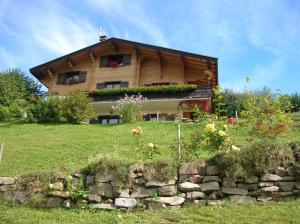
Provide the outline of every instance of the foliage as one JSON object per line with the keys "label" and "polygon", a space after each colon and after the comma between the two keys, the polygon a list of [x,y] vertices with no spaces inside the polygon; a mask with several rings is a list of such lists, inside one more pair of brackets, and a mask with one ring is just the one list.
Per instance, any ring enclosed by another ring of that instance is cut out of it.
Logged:
{"label": "foliage", "polygon": [[270,171],[274,171],[279,166],[286,166],[290,163],[292,156],[291,150],[286,146],[281,144],[273,139],[265,138],[259,138],[239,148],[235,146],[224,147],[218,157],[219,157],[220,166],[223,168],[227,176],[232,178],[247,177],[254,175],[266,173]]}
{"label": "foliage", "polygon": [[222,109],[224,113],[227,117],[235,117],[236,110],[237,111],[239,116],[240,112],[245,109],[245,94],[243,93],[238,93],[233,91],[233,90],[226,89],[222,91],[223,98],[223,102]]}
{"label": "foliage", "polygon": [[300,93],[294,93],[290,95],[287,95],[287,96],[289,99],[291,103],[291,111],[294,112],[300,111]]}
{"label": "foliage", "polygon": [[197,85],[172,85],[170,86],[157,86],[137,87],[126,87],[122,88],[104,89],[98,89],[90,93],[90,96],[124,96],[125,94],[130,95],[135,95],[142,94],[140,95],[151,94],[171,94],[186,93],[191,92],[197,89]]}
{"label": "foliage", "polygon": [[143,132],[141,128],[139,127],[132,129],[131,133],[134,140],[135,147],[137,159],[153,159],[155,155],[159,155],[160,153],[158,149],[158,145],[152,143],[148,143],[147,146],[142,139],[142,134]]}
{"label": "foliage", "polygon": [[9,70],[0,72],[0,104],[4,106],[8,106],[13,102],[16,100],[22,99],[24,100],[31,101],[32,98],[36,96],[44,96],[44,92],[41,89],[41,85],[38,84],[31,79],[18,69],[11,69]]}
{"label": "foliage", "polygon": [[63,117],[62,115],[63,113],[64,102],[64,98],[56,96],[52,96],[48,98],[48,100],[43,98],[39,98],[29,107],[27,117],[28,121],[33,122],[41,123],[58,122],[62,121]]}
{"label": "foliage", "polygon": [[259,93],[255,94],[252,92],[247,92],[246,97],[245,106],[245,110],[241,114],[244,119],[244,123],[245,127],[249,129],[249,135],[257,137],[264,137],[275,138],[280,135],[288,131],[288,129],[292,121],[290,117],[286,112],[290,110],[291,105],[289,100],[286,96],[282,96],[280,92],[277,92],[273,95],[270,90],[265,88]]}
{"label": "foliage", "polygon": [[214,96],[213,97],[213,102],[214,114],[219,117],[223,115],[225,111],[224,111],[223,107],[224,109],[224,97],[221,91],[221,88],[218,86],[213,89]]}
{"label": "foliage", "polygon": [[10,116],[9,110],[8,107],[7,107],[0,105],[0,121],[4,121],[9,120]]}
{"label": "foliage", "polygon": [[81,91],[80,90],[76,90],[71,92],[70,91],[69,95],[64,98],[63,105],[63,117],[68,121],[66,122],[77,124],[81,122],[85,121],[93,117],[94,113],[93,108],[91,104],[92,100],[88,97]]}
{"label": "foliage", "polygon": [[207,117],[207,113],[201,108],[200,109],[197,105],[195,108],[193,108],[192,112],[193,116],[198,122],[203,120]]}
{"label": "foliage", "polygon": [[117,101],[117,105],[112,107],[113,111],[119,113],[123,123],[133,123],[139,121],[141,121],[143,118],[142,109],[142,105],[145,101],[146,99],[141,96],[143,95],[139,95],[135,96],[136,95],[129,96],[125,95],[125,97],[121,98]]}

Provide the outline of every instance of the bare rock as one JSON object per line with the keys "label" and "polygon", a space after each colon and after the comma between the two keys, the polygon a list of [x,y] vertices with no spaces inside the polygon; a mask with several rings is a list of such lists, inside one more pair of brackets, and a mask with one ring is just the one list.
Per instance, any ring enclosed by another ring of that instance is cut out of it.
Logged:
{"label": "bare rock", "polygon": [[61,198],[48,198],[46,206],[49,208],[56,208],[61,207],[64,200]]}
{"label": "bare rock", "polygon": [[129,189],[120,189],[118,192],[119,196],[118,194],[118,197],[123,198],[130,198]]}
{"label": "bare rock", "polygon": [[0,185],[11,185],[15,183],[15,179],[17,178],[14,177],[0,177]]}
{"label": "bare rock", "polygon": [[258,186],[257,188],[257,184],[247,184],[239,183],[238,186],[238,188],[244,189],[248,190],[253,191],[257,190]]}
{"label": "bare rock", "polygon": [[224,178],[222,184],[223,186],[228,187],[236,187],[236,184],[234,180],[229,178]]}
{"label": "bare rock", "polygon": [[175,206],[183,204],[185,200],[185,198],[179,196],[175,196],[173,197],[158,197],[153,199],[153,201],[161,203],[168,205]]}
{"label": "bare rock", "polygon": [[113,189],[111,184],[109,183],[97,183],[97,184],[94,188],[92,192],[94,194],[96,194],[102,196],[106,198],[112,198],[113,196]]}
{"label": "bare rock", "polygon": [[285,176],[286,171],[284,167],[278,167],[275,169],[275,173],[280,176],[282,177]]}
{"label": "bare rock", "polygon": [[103,172],[97,172],[95,176],[95,182],[98,183],[107,183],[113,180],[114,180],[115,176],[115,175],[114,171],[110,170],[109,171]]}
{"label": "bare rock", "polygon": [[248,177],[245,181],[245,183],[249,184],[253,184],[258,182],[259,178],[256,176],[250,176],[252,177]]}
{"label": "bare rock", "polygon": [[258,187],[269,187],[275,185],[271,182],[258,182]]}
{"label": "bare rock", "polygon": [[88,200],[91,202],[99,202],[97,203],[101,202],[101,196],[100,196],[96,194],[91,194],[88,196]]}
{"label": "bare rock", "polygon": [[[203,177],[202,176],[197,174],[198,175],[193,175],[189,177],[188,178],[188,182],[194,183],[198,184],[202,182]],[[184,182],[186,182],[185,180]]]}
{"label": "bare rock", "polygon": [[86,187],[91,186],[95,184],[95,176],[93,175],[88,175],[86,176],[85,185]]}

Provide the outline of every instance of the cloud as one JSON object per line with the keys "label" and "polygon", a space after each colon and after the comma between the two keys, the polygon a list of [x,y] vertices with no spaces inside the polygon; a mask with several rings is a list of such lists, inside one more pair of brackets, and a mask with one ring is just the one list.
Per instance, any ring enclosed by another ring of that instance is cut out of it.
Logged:
{"label": "cloud", "polygon": [[[116,0],[112,2],[111,0],[86,0],[89,5],[93,8],[97,7],[96,8],[101,10],[101,12],[110,17],[110,20],[125,21],[131,25],[139,29],[143,33],[150,37],[157,45],[168,47],[168,42],[164,36],[162,32],[155,24],[147,15],[147,13],[144,8],[139,5],[140,2],[134,1],[128,1]],[[128,33],[129,32],[125,31],[125,37],[129,37]]]}

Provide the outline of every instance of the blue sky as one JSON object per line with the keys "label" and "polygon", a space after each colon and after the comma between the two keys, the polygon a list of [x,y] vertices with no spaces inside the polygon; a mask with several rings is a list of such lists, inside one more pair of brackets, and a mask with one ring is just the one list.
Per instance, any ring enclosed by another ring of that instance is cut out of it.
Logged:
{"label": "blue sky", "polygon": [[111,37],[117,37],[211,56],[219,58],[219,73],[220,85],[224,88],[232,88],[236,90],[243,90],[246,76],[251,77],[251,88],[258,88],[267,86],[273,89],[280,89],[284,92],[288,93],[300,91],[300,0],[245,0],[225,1],[217,0],[175,1],[159,0],[155,1],[107,0],[45,0],[0,0],[0,70],[15,67],[22,69],[30,76],[28,69],[42,63],[92,44],[98,42],[98,33],[99,27]]}

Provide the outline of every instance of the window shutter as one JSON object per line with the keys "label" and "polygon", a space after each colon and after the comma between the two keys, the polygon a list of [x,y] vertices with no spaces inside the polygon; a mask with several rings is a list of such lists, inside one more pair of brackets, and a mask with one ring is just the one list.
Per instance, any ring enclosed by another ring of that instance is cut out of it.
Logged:
{"label": "window shutter", "polygon": [[101,89],[105,88],[105,83],[97,83],[96,87],[97,89]]}
{"label": "window shutter", "polygon": [[100,67],[108,67],[108,56],[101,56],[100,59]]}
{"label": "window shutter", "polygon": [[124,82],[120,82],[120,87],[128,87],[129,83],[130,82],[125,81]]}
{"label": "window shutter", "polygon": [[130,54],[127,54],[123,55],[123,64],[126,65],[130,65],[131,63],[131,55]]}
{"label": "window shutter", "polygon": [[64,85],[65,84],[66,74],[64,73],[60,74],[59,73],[57,80],[57,84],[60,85]]}
{"label": "window shutter", "polygon": [[86,81],[86,77],[87,73],[86,72],[82,72],[79,74],[79,78],[78,82],[80,83],[84,83]]}

